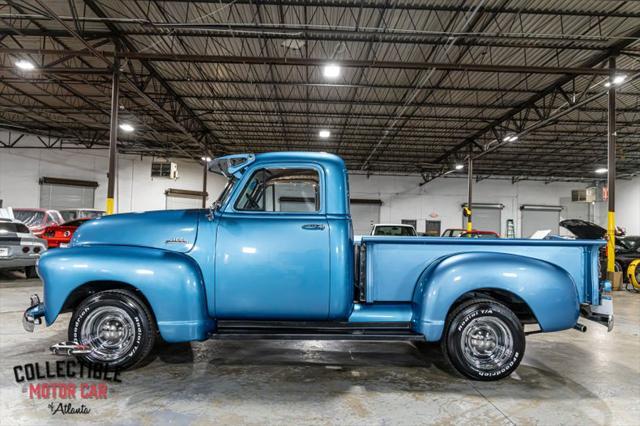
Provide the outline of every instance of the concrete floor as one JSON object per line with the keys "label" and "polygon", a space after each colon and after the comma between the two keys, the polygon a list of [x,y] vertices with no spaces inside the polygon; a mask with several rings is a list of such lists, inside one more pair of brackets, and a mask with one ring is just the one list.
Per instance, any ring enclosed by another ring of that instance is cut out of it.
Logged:
{"label": "concrete floor", "polygon": [[48,354],[49,344],[65,340],[69,314],[63,315],[52,328],[39,327],[32,336],[21,329],[20,320],[30,294],[42,291],[39,280],[25,280],[17,274],[0,274],[0,424],[41,424],[59,422],[126,424],[341,424],[587,424],[640,425],[640,294],[615,293],[616,328],[608,335],[605,328],[588,322],[589,331],[585,334],[574,331],[529,336],[524,361],[514,375],[500,382],[486,383],[472,382],[458,377],[446,367],[436,344],[415,346],[407,343],[290,341],[210,341],[162,347],[152,363],[140,369],[122,373],[122,384],[109,384],[109,398],[105,401],[81,401],[93,411],[87,415],[51,415],[47,401],[28,399],[27,387],[15,382],[12,369],[15,365],[62,359]]}

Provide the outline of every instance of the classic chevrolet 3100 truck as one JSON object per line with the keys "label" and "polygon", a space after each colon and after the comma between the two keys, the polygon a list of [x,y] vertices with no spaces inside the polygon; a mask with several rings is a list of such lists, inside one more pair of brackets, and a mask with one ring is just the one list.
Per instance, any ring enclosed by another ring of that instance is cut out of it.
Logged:
{"label": "classic chevrolet 3100 truck", "polygon": [[603,241],[577,240],[461,239],[448,238],[363,236],[354,242],[349,206],[349,190],[345,164],[338,156],[322,153],[269,153],[225,156],[212,162],[211,169],[225,174],[229,183],[211,209],[120,214],[91,221],[78,228],[68,249],[47,252],[39,261],[38,272],[44,283],[44,302],[35,295],[24,315],[24,327],[31,331],[42,316],[50,326],[62,312],[73,311],[68,330],[69,342],[52,347],[77,356],[84,362],[105,364],[113,368],[133,367],[147,357],[160,338],[167,342],[183,342],[213,338],[270,338],[440,341],[446,358],[461,374],[476,380],[494,380],[507,376],[519,366],[525,352],[525,324],[537,324],[536,331],[549,332],[573,328],[586,329],[578,320],[580,315],[612,327],[613,315],[608,282],[599,280],[598,249]]}

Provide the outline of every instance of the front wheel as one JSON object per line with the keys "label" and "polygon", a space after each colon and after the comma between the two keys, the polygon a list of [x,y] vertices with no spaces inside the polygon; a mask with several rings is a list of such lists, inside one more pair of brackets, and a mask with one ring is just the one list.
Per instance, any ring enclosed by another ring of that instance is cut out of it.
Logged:
{"label": "front wheel", "polygon": [[442,341],[442,347],[445,357],[459,373],[473,380],[487,381],[498,380],[508,376],[516,369],[524,356],[525,346],[525,336],[523,326],[513,312],[504,305],[491,299],[476,299],[462,304],[449,314],[445,325],[445,329]]}
{"label": "front wheel", "polygon": [[157,333],[154,319],[145,303],[132,292],[127,290],[107,290],[93,295],[84,300],[73,313],[69,326],[68,335],[70,340],[79,344],[88,346],[90,350],[87,354],[77,355],[81,362],[91,364],[99,364],[111,369],[126,369],[143,362],[150,354],[157,340]]}

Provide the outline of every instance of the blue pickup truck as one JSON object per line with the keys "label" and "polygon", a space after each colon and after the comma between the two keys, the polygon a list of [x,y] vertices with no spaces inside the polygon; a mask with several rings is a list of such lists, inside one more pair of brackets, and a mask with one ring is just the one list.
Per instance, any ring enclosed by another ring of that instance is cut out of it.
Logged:
{"label": "blue pickup truck", "polygon": [[77,356],[81,361],[121,369],[141,363],[160,339],[170,343],[209,339],[338,339],[440,341],[446,358],[464,376],[478,380],[496,380],[507,376],[518,367],[525,351],[525,325],[530,324],[534,333],[587,328],[578,322],[579,315],[611,327],[613,318],[609,283],[599,278],[598,255],[602,240],[465,239],[417,237],[365,236],[354,240],[349,207],[349,189],[346,166],[340,157],[325,153],[288,153],[230,155],[213,161],[210,168],[227,176],[229,182],[211,209],[162,211],[113,215],[88,222],[77,229],[69,249],[53,250],[41,256],[37,270],[44,283],[44,302],[34,295],[22,321],[29,332],[43,319],[51,326],[61,312],[73,311],[68,330],[69,341],[52,347]]}

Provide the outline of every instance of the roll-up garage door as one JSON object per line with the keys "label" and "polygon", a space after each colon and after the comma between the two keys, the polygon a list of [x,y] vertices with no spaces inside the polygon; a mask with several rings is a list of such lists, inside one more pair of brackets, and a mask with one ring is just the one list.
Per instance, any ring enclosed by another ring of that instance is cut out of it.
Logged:
{"label": "roll-up garage door", "polygon": [[366,235],[370,234],[372,226],[380,222],[380,207],[382,203],[380,200],[358,199],[350,199],[350,208],[354,232],[355,235]]}
{"label": "roll-up garage door", "polygon": [[551,234],[558,234],[559,230],[560,214],[562,210],[562,206],[534,205],[521,205],[521,221],[522,237],[527,238],[534,234],[537,230],[551,230]]}
{"label": "roll-up garage door", "polygon": [[[504,204],[473,203],[472,206],[472,221],[473,229],[485,231],[493,231],[501,235],[501,212],[504,207]],[[463,228],[466,228],[467,218],[463,216]],[[461,206],[466,207],[466,203]]]}
{"label": "roll-up garage door", "polygon": [[70,179],[43,177],[39,180],[40,186],[40,208],[54,209],[77,208],[94,208],[95,188],[98,186],[98,182]]}

